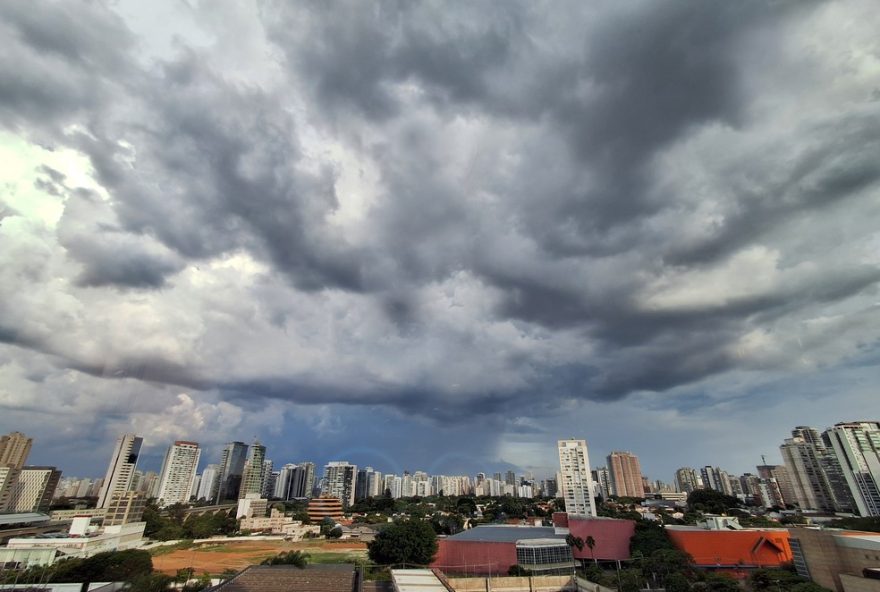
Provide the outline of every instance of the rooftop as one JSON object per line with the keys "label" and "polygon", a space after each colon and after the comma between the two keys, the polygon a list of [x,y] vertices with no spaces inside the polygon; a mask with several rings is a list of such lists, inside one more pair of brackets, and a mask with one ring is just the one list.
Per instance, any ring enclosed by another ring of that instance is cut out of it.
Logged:
{"label": "rooftop", "polygon": [[553,527],[518,526],[508,525],[481,525],[476,527],[448,537],[453,540],[460,541],[503,542],[514,542],[525,539],[557,539],[564,540],[564,535],[557,535]]}
{"label": "rooftop", "polygon": [[429,569],[402,569],[391,571],[392,578],[395,588],[399,592],[446,592],[447,589],[438,577]]}
{"label": "rooftop", "polygon": [[355,565],[345,564],[337,565],[310,565],[303,569],[292,566],[250,566],[230,580],[210,589],[213,592],[291,592],[343,592],[355,590]]}
{"label": "rooftop", "polygon": [[47,514],[36,512],[25,512],[21,513],[6,513],[0,514],[0,527],[13,524],[28,524],[33,523],[46,522],[50,520],[50,516]]}

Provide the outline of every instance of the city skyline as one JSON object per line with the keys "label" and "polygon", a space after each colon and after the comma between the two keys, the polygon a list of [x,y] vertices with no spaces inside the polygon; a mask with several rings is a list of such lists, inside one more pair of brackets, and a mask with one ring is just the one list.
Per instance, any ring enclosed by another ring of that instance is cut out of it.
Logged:
{"label": "city skyline", "polygon": [[[20,475],[18,465],[26,461],[26,452],[9,454],[0,490],[2,502],[19,510],[47,506],[52,495],[81,497],[84,490],[95,496],[100,491],[99,508],[109,507],[101,501],[113,490],[113,506],[132,507],[135,497],[141,505],[147,496],[156,498],[160,506],[197,500],[228,501],[279,499],[323,497],[336,498],[345,509],[364,498],[388,495],[393,498],[441,495],[509,496],[527,498],[542,496],[562,498],[570,515],[595,518],[597,500],[608,495],[626,498],[655,497],[682,500],[698,489],[713,490],[750,505],[771,508],[797,507],[804,511],[854,513],[860,516],[880,516],[880,422],[864,420],[837,424],[821,432],[811,426],[796,426],[779,447],[785,462],[781,465],[767,464],[766,457],[751,471],[738,475],[717,466],[679,467],[671,483],[652,479],[643,473],[637,456],[628,451],[614,451],[606,458],[606,466],[591,467],[586,441],[571,438],[557,441],[559,471],[545,480],[529,472],[518,476],[515,471],[461,475],[431,474],[417,469],[398,475],[340,460],[328,461],[319,480],[313,462],[286,463],[276,472],[265,448],[256,438],[250,447],[238,441],[226,443],[221,452],[221,465],[209,464],[201,474],[195,473],[201,451],[197,442],[175,441],[168,449],[160,476],[135,469],[142,440],[135,433],[119,436],[108,466],[106,481],[65,477],[61,494],[55,490],[61,474],[55,467],[25,466]],[[2,443],[14,442],[13,450],[25,450],[33,441],[17,431],[2,438]],[[238,459],[246,458],[241,469],[240,491],[236,491],[232,480],[222,477],[239,475]],[[220,481],[227,483],[220,491]]]}
{"label": "city skyline", "polygon": [[118,434],[143,436],[142,465],[158,472],[165,449],[176,440],[198,441],[210,463],[225,442],[262,440],[274,461],[347,459],[357,465],[447,473],[520,469],[549,474],[558,437],[586,438],[596,459],[631,449],[651,477],[671,480],[676,468],[714,466],[738,473],[752,470],[762,456],[778,464],[780,436],[796,425],[824,427],[859,419],[876,405],[880,342],[880,101],[876,4],[870,0],[830,2],[568,2],[429,3],[365,2],[339,10],[331,3],[57,2],[10,0],[0,3],[0,27],[10,59],[0,62],[0,406],[5,430],[19,429],[40,443],[31,460],[75,475],[103,465]]}
{"label": "city skyline", "polygon": [[[726,479],[751,474],[755,469],[762,478],[775,478],[774,470],[780,467],[802,466],[802,472],[814,473],[823,462],[815,458],[816,452],[800,450],[792,455],[792,442],[805,442],[809,445],[819,445],[820,451],[831,450],[831,442],[823,442],[822,433],[834,434],[849,429],[871,430],[871,436],[860,436],[866,443],[862,446],[872,446],[876,449],[867,456],[865,451],[856,453],[849,447],[845,453],[838,447],[837,456],[844,457],[859,453],[865,470],[880,474],[880,422],[868,420],[858,420],[838,423],[818,429],[812,426],[796,426],[788,432],[796,438],[785,437],[778,442],[776,453],[780,460],[774,465],[773,456],[762,455],[760,461],[740,471],[733,470],[713,464],[681,465],[669,475],[656,475],[643,469],[636,454],[631,451],[613,450],[607,457],[587,468],[595,473],[598,468],[606,471],[610,495],[642,496],[626,491],[622,494],[617,490],[620,486],[615,479],[615,472],[627,467],[619,478],[628,481],[627,488],[642,487],[642,478],[652,485],[659,482],[673,487],[678,491],[692,491],[695,481],[704,486],[721,491],[727,489]],[[250,479],[254,482],[247,491],[236,486],[224,498],[242,498],[247,493],[256,493],[258,488],[266,491],[268,471],[273,471],[276,475],[298,466],[309,466],[312,472],[311,482],[317,484],[321,473],[315,474],[315,470],[337,466],[353,467],[356,475],[365,470],[387,475],[418,474],[423,472],[423,463],[389,472],[380,462],[379,468],[350,462],[354,456],[343,460],[336,457],[329,457],[325,460],[316,462],[314,458],[284,459],[272,460],[270,452],[257,438],[249,445],[239,441],[225,443],[216,454],[218,462],[212,462],[211,452],[202,457],[198,442],[175,441],[167,449],[162,467],[166,466],[168,456],[181,444],[195,450],[196,464],[192,465],[193,490],[202,490],[206,485],[199,481],[204,471],[210,471],[213,484],[211,497],[217,497],[223,477],[224,460],[231,450],[235,449],[242,465],[241,476],[246,473],[248,464],[244,459],[253,457],[255,452],[260,460],[261,474]],[[529,475],[536,481],[558,478],[560,457],[563,442],[584,443],[584,440],[559,440],[555,448],[557,465],[547,468],[546,473],[536,473],[528,468],[518,467],[508,468],[503,478],[501,472],[494,472],[494,478],[502,482],[508,482],[513,478]],[[114,461],[125,442],[135,442],[139,449],[146,443],[135,434],[122,434],[116,441],[116,446],[107,475],[113,470]],[[492,474],[491,467],[481,467],[474,471],[429,471],[424,474],[473,477]],[[137,467],[137,473],[154,473],[158,494],[164,470],[158,473],[149,466],[144,466],[141,454]],[[801,456],[814,464],[817,469],[803,469]],[[859,485],[849,480],[849,487],[863,490],[874,485]],[[804,500],[808,495],[799,493],[796,497],[792,491],[787,497]],[[78,479],[90,479],[89,475],[80,474],[72,476]],[[276,491],[276,481],[268,485],[268,491]],[[797,483],[785,484],[786,488],[796,487]],[[837,476],[842,485],[843,473]],[[822,507],[822,502],[809,504]],[[596,482],[597,493],[602,484]],[[688,470],[692,476],[681,473]],[[355,490],[350,489],[349,493],[354,496]],[[627,459],[620,465],[621,459]]]}

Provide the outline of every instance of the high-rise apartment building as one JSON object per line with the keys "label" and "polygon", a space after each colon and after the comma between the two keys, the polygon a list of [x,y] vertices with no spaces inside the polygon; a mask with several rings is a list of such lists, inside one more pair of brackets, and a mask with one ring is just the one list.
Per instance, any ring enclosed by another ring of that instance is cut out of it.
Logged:
{"label": "high-rise apartment building", "polygon": [[612,492],[619,497],[643,498],[645,494],[639,460],[637,456],[629,452],[614,451],[607,458],[607,464],[611,478]]}
{"label": "high-rise apartment building", "polygon": [[20,470],[17,481],[13,488],[9,505],[10,510],[16,512],[48,512],[54,494],[62,473],[54,467],[32,466],[25,466]]}
{"label": "high-rise apartment building", "polygon": [[703,485],[700,476],[695,469],[688,467],[681,467],[675,471],[675,486],[678,491],[684,493],[690,493],[698,489],[702,488]]}
{"label": "high-rise apartment building", "polygon": [[293,477],[294,471],[297,465],[291,463],[287,463],[279,470],[275,481],[274,488],[272,497],[283,500],[290,499],[290,488]]}
{"label": "high-rise apartment building", "polygon": [[558,450],[560,466],[559,483],[567,513],[572,516],[583,517],[596,517],[595,497],[586,441],[584,440],[558,440]]}
{"label": "high-rise apartment building", "polygon": [[600,497],[604,500],[606,500],[610,494],[610,474],[606,466],[601,466],[592,471],[592,475],[594,483],[594,492],[597,498]]}
{"label": "high-rise apartment building", "polygon": [[239,499],[243,499],[248,494],[256,494],[259,498],[263,494],[266,447],[256,441],[249,447],[246,461],[243,468],[239,493]]}
{"label": "high-rise apartment building", "polygon": [[238,499],[240,491],[243,472],[248,453],[248,446],[242,442],[236,441],[225,444],[221,454],[220,467],[220,475],[215,500],[217,504],[224,500]]}
{"label": "high-rise apartment building", "polygon": [[112,495],[126,493],[131,485],[143,441],[142,437],[132,434],[125,434],[117,440],[98,499],[97,507],[106,509]]}
{"label": "high-rise apartment building", "polygon": [[186,441],[175,441],[167,450],[162,467],[158,494],[159,505],[163,507],[179,503],[187,503],[190,499],[200,457],[201,451],[198,443]]}
{"label": "high-rise apartment building", "polygon": [[263,463],[262,478],[261,493],[263,498],[268,499],[273,495],[277,474],[273,470],[273,461],[269,460],[264,460]]}
{"label": "high-rise apartment building", "polygon": [[397,499],[402,498],[402,479],[399,475],[387,474],[383,480],[383,484],[384,490],[389,492],[392,498]]}
{"label": "high-rise apartment building", "polygon": [[32,438],[27,437],[22,433],[16,431],[6,435],[0,436],[0,466],[5,466],[17,469],[21,469],[25,464],[32,445]]}
{"label": "high-rise apartment building", "polygon": [[215,493],[218,486],[220,474],[220,467],[216,464],[208,464],[202,472],[198,490],[196,494],[196,500],[212,500],[216,498]]}
{"label": "high-rise apartment building", "polygon": [[299,498],[312,498],[315,487],[315,465],[311,462],[299,462],[294,470],[291,480],[288,499]]}
{"label": "high-rise apartment building", "polygon": [[763,480],[774,480],[780,496],[780,507],[784,507],[789,504],[793,505],[797,503],[797,499],[792,486],[788,471],[784,465],[767,465],[765,464],[756,466],[758,473],[758,477]]}
{"label": "high-rise apartment building", "polygon": [[357,475],[357,466],[344,461],[331,461],[325,466],[324,481],[321,494],[326,497],[333,497],[342,501],[344,507],[348,507],[355,502],[355,491]]}
{"label": "high-rise apartment building", "polygon": [[792,432],[792,437],[785,440],[780,449],[786,469],[789,475],[796,500],[801,509],[820,510],[835,512],[851,511],[854,504],[838,460],[834,453],[815,429],[805,426],[798,426]]}
{"label": "high-rise apartment building", "polygon": [[852,496],[857,512],[862,516],[880,516],[880,423],[871,421],[839,423],[822,434],[829,442],[841,467],[843,475]]}
{"label": "high-rise apartment building", "polygon": [[7,512],[11,509],[18,480],[20,469],[9,466],[0,466],[0,512]]}

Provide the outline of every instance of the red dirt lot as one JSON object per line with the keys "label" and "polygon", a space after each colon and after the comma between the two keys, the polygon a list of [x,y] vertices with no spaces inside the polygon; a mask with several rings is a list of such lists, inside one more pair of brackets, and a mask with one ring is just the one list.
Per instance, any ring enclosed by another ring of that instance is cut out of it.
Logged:
{"label": "red dirt lot", "polygon": [[157,555],[152,558],[154,570],[174,576],[178,570],[193,567],[195,574],[209,573],[213,575],[220,574],[226,570],[231,569],[238,571],[250,565],[259,564],[263,559],[291,550],[302,550],[315,556],[320,555],[325,557],[329,554],[339,554],[341,563],[348,556],[355,554],[366,556],[366,544],[355,541],[329,542],[318,541],[314,542],[254,541],[235,541],[227,542],[219,540],[215,543],[201,544],[188,549],[178,549],[171,552]]}

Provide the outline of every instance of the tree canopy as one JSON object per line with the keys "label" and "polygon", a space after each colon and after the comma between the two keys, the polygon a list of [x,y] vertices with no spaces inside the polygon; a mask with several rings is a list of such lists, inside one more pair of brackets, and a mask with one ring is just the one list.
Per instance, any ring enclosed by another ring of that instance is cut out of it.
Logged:
{"label": "tree canopy", "polygon": [[385,565],[405,563],[420,565],[428,565],[433,559],[438,547],[436,535],[434,529],[429,522],[418,520],[405,520],[390,524],[379,532],[373,541],[368,544],[368,551],[370,559],[378,564]]}
{"label": "tree canopy", "polygon": [[299,550],[292,551],[284,552],[272,557],[262,560],[261,565],[292,565],[301,569],[305,568],[308,563],[309,556],[310,555]]}

